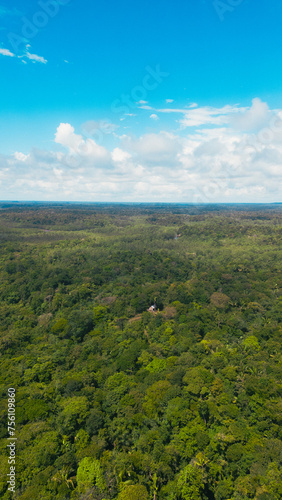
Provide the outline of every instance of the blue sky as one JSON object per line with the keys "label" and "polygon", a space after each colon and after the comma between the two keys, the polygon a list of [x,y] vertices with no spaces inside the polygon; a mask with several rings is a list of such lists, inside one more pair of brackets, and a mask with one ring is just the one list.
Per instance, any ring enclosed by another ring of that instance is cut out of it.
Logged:
{"label": "blue sky", "polygon": [[206,0],[120,1],[97,2],[70,0],[0,0],[0,63],[1,67],[0,120],[0,199],[103,201],[262,202],[281,201],[282,129],[282,89],[281,30],[282,4],[276,0]]}

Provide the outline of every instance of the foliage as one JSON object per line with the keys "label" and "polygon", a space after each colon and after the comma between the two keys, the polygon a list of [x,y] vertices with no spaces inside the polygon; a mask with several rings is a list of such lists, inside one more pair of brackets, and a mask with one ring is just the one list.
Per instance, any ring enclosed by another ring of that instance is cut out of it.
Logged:
{"label": "foliage", "polygon": [[100,466],[100,462],[98,460],[94,460],[90,457],[85,457],[80,463],[77,472],[77,478],[78,490],[81,491],[89,489],[93,485],[97,486],[98,490],[104,491],[105,487],[105,483],[102,471]]}
{"label": "foliage", "polygon": [[[17,482],[16,500],[34,499],[161,500],[278,500],[282,498],[281,363],[282,306],[281,283],[281,205],[264,206],[104,205],[3,205],[0,214],[0,329],[1,367],[0,434],[0,498],[11,500],[7,486],[7,388],[16,388]],[[147,311],[152,304],[156,305],[156,312]]]}

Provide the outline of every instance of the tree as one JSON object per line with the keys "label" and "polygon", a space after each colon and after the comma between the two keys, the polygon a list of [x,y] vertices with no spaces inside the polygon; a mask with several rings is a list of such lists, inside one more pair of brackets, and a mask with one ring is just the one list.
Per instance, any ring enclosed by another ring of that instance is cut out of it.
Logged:
{"label": "tree", "polygon": [[204,488],[204,475],[203,471],[198,467],[190,464],[186,466],[180,474],[177,481],[177,492],[181,500],[201,500],[202,498],[201,494]]}
{"label": "tree", "polygon": [[96,460],[90,457],[86,457],[81,460],[77,472],[77,478],[78,490],[81,492],[89,489],[93,486],[95,486],[101,491],[105,491],[105,482],[102,469],[101,468],[99,460]]}
{"label": "tree", "polygon": [[118,500],[149,500],[149,496],[147,490],[144,485],[138,484],[136,485],[126,485],[121,492],[120,492],[118,496]]}

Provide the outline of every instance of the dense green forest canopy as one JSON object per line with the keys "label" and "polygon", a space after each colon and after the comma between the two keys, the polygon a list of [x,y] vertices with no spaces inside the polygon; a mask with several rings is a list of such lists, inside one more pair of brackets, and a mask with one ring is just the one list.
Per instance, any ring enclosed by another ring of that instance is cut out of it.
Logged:
{"label": "dense green forest canopy", "polygon": [[[282,356],[281,235],[282,205],[260,205],[78,204],[1,203],[0,207],[0,324],[1,402],[0,498],[23,500],[89,499],[106,500],[276,500],[282,499],[282,383]],[[15,495],[7,490],[8,457],[7,444],[7,389],[16,388],[17,486]],[[147,311],[152,304],[156,306],[156,312]]]}

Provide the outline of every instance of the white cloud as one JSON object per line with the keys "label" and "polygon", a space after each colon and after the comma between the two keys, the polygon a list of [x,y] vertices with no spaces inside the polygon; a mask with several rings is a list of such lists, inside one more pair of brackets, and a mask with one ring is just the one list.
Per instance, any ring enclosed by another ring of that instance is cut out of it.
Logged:
{"label": "white cloud", "polygon": [[84,144],[84,141],[81,135],[79,135],[75,134],[74,129],[70,124],[66,123],[61,123],[57,129],[57,131],[55,135],[55,142],[69,148],[71,152],[78,152],[80,147]]}
{"label": "white cloud", "polygon": [[189,111],[185,110],[184,113],[184,118],[180,120],[180,124],[183,128],[192,127],[197,127],[203,125],[222,125],[228,123],[229,119],[229,114],[238,112],[238,108],[234,106],[227,105],[222,108],[216,108],[205,106],[207,107],[192,108]]}
{"label": "white cloud", "polygon": [[4,56],[15,57],[15,54],[11,52],[11,51],[7,49],[2,49],[1,47],[0,52],[0,54]]}
{"label": "white cloud", "polygon": [[178,120],[182,129],[185,129],[190,127],[211,126],[220,126],[224,125],[242,131],[256,131],[267,125],[273,116],[273,111],[271,112],[267,104],[263,102],[258,98],[253,98],[251,107],[241,107],[237,105],[227,105],[221,108],[219,108],[208,106],[200,107],[195,103],[190,104],[187,108],[165,108],[155,109],[156,113],[177,114],[183,115],[183,117]]}
{"label": "white cloud", "polygon": [[39,56],[36,54],[31,54],[31,53],[27,51],[25,55],[22,57],[25,57],[34,62],[39,62],[45,64],[48,62],[44,57]]}
{"label": "white cloud", "polygon": [[271,117],[271,114],[267,103],[262,102],[259,98],[252,99],[252,106],[246,110],[244,109],[239,113],[231,119],[231,124],[236,128],[247,131],[252,130],[256,130],[260,129],[267,124]]}
{"label": "white cloud", "polygon": [[155,110],[161,113],[170,113],[183,114],[187,113],[187,109],[185,108],[160,108]]}
{"label": "white cloud", "polygon": [[70,124],[66,123],[61,123],[57,129],[55,136],[55,142],[69,149],[70,155],[76,155],[78,160],[81,159],[81,163],[87,161],[95,165],[104,165],[111,161],[111,156],[109,151],[105,148],[99,145],[92,139],[88,139],[84,140],[82,136],[75,133],[74,128]]}
{"label": "white cloud", "polygon": [[168,103],[173,103],[174,101],[174,99],[166,99],[165,102]]}
{"label": "white cloud", "polygon": [[159,118],[157,114],[152,114],[151,113],[150,118],[156,121],[160,119]]}
{"label": "white cloud", "polygon": [[181,139],[174,135],[166,132],[162,132],[158,133],[146,134],[136,139],[129,137],[125,137],[122,142],[125,149],[129,150],[135,157],[139,163],[148,165],[163,166],[171,166],[177,162],[178,162],[177,155],[181,148]]}
{"label": "white cloud", "polygon": [[[117,201],[152,201],[213,202],[265,202],[280,201],[282,193],[282,110],[269,110],[268,106],[256,99],[250,108],[241,108],[234,106],[226,106],[222,108],[191,108],[202,110],[188,119],[206,126],[195,130],[190,127],[178,134],[165,131],[133,137],[125,135],[115,139],[119,143],[111,150],[98,144],[92,139],[86,139],[81,135],[76,133],[74,127],[68,123],[60,123],[55,136],[58,151],[45,151],[34,149],[28,154],[17,152],[10,156],[0,156],[0,177],[7,199],[20,199],[23,192],[26,199]],[[246,124],[251,126],[263,124],[264,128],[255,132],[245,130]],[[233,119],[238,116],[245,121],[235,128]],[[186,119],[187,110],[182,118]],[[219,118],[218,123],[212,121]]]}
{"label": "white cloud", "polygon": [[112,153],[112,158],[114,162],[119,163],[123,163],[130,159],[131,158],[131,154],[119,148],[115,148]]}
{"label": "white cloud", "polygon": [[36,54],[32,54],[27,50],[30,48],[30,44],[26,45],[26,50],[24,54],[20,55],[16,55],[9,50],[10,49],[0,48],[0,53],[1,55],[21,59],[23,63],[27,63],[26,62],[24,58],[26,58],[34,63],[38,62],[41,63],[46,64],[48,61],[43,57],[39,56]]}
{"label": "white cloud", "polygon": [[25,162],[29,157],[29,155],[26,155],[21,152],[15,152],[14,155],[15,159],[19,161]]}

